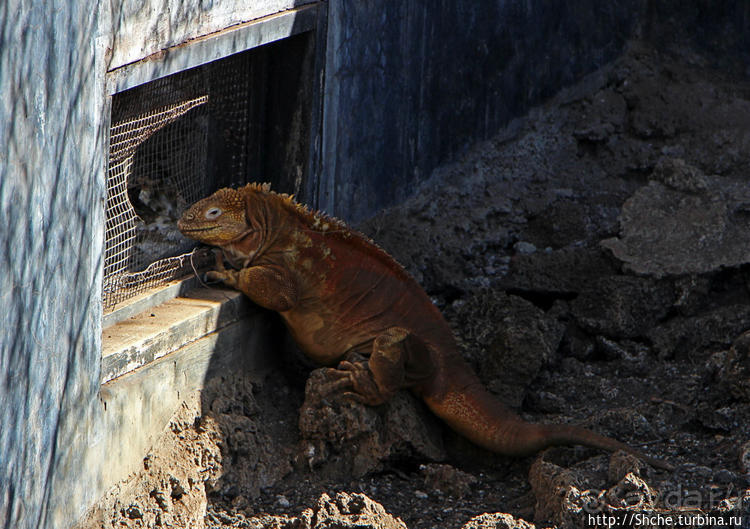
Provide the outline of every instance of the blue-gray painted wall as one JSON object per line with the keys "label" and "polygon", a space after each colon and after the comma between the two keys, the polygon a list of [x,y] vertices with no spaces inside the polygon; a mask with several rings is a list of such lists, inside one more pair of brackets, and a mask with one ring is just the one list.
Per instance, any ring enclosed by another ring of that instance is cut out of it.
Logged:
{"label": "blue-gray painted wall", "polygon": [[55,2],[23,0],[0,1],[0,330],[0,522],[6,528],[65,527],[85,506],[91,471],[81,464],[91,435],[87,427],[97,399],[100,350],[100,286],[105,162],[102,83],[96,81],[103,71],[94,49],[98,26],[97,1]]}

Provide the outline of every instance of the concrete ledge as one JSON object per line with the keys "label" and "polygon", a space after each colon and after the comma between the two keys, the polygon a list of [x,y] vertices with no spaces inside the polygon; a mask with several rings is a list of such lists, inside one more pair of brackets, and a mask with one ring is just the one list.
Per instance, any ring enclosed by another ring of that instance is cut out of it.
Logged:
{"label": "concrete ledge", "polygon": [[238,291],[199,288],[186,292],[185,296],[171,299],[103,329],[101,382],[104,383],[134,370],[244,318],[248,315],[251,309],[250,302]]}
{"label": "concrete ledge", "polygon": [[164,302],[177,297],[186,296],[188,292],[196,289],[201,286],[200,282],[194,277],[172,281],[160,286],[155,287],[117,304],[108,312],[103,315],[102,320],[102,327],[106,328],[125,319],[136,315]]}

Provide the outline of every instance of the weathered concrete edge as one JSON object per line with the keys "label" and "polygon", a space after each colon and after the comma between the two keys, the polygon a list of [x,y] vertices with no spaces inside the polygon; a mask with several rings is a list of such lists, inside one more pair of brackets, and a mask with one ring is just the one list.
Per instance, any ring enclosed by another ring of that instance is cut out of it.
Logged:
{"label": "weathered concrete edge", "polygon": [[158,52],[139,61],[118,67],[107,73],[107,93],[111,95],[166,76],[211,62],[227,56],[315,29],[320,1],[318,2],[234,26],[225,29]]}
{"label": "weathered concrete edge", "polygon": [[257,312],[245,318],[182,348],[133,372],[111,381],[101,387],[99,398],[100,412],[95,419],[99,424],[80,425],[92,433],[83,464],[88,468],[99,468],[104,470],[98,477],[94,496],[99,500],[109,490],[141,467],[143,459],[187,396],[203,388],[207,380],[222,374],[244,372],[260,379],[265,373],[270,363],[267,321],[263,313]]}
{"label": "weathered concrete edge", "polygon": [[107,313],[102,316],[102,327],[105,328],[115,324],[164,302],[179,296],[191,289],[196,288],[200,285],[199,281],[194,277],[187,277],[189,278],[174,281],[152,289],[145,293],[129,299],[115,306],[112,311]]}
{"label": "weathered concrete edge", "polygon": [[[170,319],[156,327],[149,325],[141,325],[147,314],[136,316],[134,320],[122,322],[104,331],[101,376],[102,384],[140,368],[187,345],[246,317],[251,310],[251,305],[248,299],[238,292],[228,291],[204,291],[197,290],[185,297],[179,297],[166,301],[173,314],[175,309],[184,306],[189,306],[188,317],[178,320]],[[117,332],[117,327],[123,325],[129,325],[127,337],[135,330],[142,330],[139,339],[130,341],[123,347],[108,352],[107,341],[107,332]],[[226,299],[219,301],[209,298],[222,294]],[[193,300],[200,302],[208,300],[209,304],[200,303],[196,313],[196,305]],[[158,313],[160,306],[156,306],[152,309]]]}

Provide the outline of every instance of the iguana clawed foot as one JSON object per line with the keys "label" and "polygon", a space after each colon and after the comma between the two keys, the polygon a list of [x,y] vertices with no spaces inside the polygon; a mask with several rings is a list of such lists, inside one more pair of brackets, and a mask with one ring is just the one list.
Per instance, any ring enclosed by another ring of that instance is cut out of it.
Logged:
{"label": "iguana clawed foot", "polygon": [[[425,374],[418,370],[408,373],[404,366],[408,359],[418,359],[417,365],[426,364],[429,359],[429,352],[423,342],[411,335],[408,330],[400,327],[390,327],[377,336],[373,341],[372,350],[368,360],[355,353],[349,353],[346,360],[341,361],[336,369],[329,369],[328,375],[333,381],[327,389],[331,392],[347,388],[353,389],[344,393],[345,396],[358,402],[373,406],[386,402],[400,389],[408,387],[412,381],[424,378]],[[430,370],[423,370],[429,374]]]}
{"label": "iguana clawed foot", "polygon": [[220,281],[229,287],[238,288],[239,272],[234,270],[227,270],[224,265],[223,252],[219,251],[215,251],[214,253],[216,260],[216,270],[206,272],[205,276],[207,281]]}
{"label": "iguana clawed foot", "polygon": [[324,391],[329,394],[344,389],[351,388],[351,391],[346,391],[342,393],[344,397],[367,405],[374,406],[381,404],[388,400],[392,395],[383,393],[379,388],[366,362],[362,361],[356,362],[345,361],[339,363],[338,368],[331,368],[327,370],[327,375],[331,381],[327,386]]}

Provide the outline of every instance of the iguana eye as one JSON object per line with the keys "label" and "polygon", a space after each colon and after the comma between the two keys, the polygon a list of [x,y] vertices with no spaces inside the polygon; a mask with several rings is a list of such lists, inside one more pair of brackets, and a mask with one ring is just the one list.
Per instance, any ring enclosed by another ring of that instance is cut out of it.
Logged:
{"label": "iguana eye", "polygon": [[213,220],[220,216],[222,214],[222,210],[217,207],[216,207],[208,209],[205,214],[205,218],[209,220]]}

